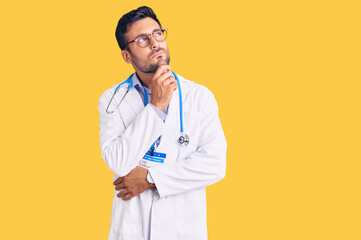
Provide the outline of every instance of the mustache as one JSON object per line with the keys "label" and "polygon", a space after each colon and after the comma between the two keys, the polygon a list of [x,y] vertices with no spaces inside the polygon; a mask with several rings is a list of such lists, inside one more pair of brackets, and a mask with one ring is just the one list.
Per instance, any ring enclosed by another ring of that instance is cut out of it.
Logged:
{"label": "mustache", "polygon": [[164,51],[166,53],[168,52],[163,48],[157,48],[159,49],[155,49],[155,50],[151,52],[150,56],[152,56],[158,52],[160,51]]}

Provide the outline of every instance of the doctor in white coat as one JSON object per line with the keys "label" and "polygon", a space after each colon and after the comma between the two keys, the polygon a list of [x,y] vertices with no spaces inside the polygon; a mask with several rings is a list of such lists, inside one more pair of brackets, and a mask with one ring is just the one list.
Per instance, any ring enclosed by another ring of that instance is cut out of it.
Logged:
{"label": "doctor in white coat", "polygon": [[[100,130],[100,141],[102,156],[108,166],[114,174],[115,186],[109,240],[207,240],[206,187],[224,178],[226,166],[226,142],[218,114],[218,106],[213,94],[205,87],[185,79],[178,74],[179,86],[169,66],[170,59],[166,39],[166,33],[153,11],[147,7],[141,7],[126,14],[119,20],[116,35],[124,60],[133,65],[135,72],[131,78],[132,86],[122,100],[127,84],[119,86],[119,93],[113,96],[116,86],[105,91],[99,100]],[[179,144],[181,132],[181,121],[183,122],[184,132],[189,138],[189,145]],[[183,108],[183,121],[181,120],[180,102],[182,98]],[[179,88],[181,88],[181,98]]]}

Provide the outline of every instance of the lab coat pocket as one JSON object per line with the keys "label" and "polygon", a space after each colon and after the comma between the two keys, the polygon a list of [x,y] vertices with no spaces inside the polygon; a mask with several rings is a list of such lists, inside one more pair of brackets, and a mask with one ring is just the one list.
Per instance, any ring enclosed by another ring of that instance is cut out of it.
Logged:
{"label": "lab coat pocket", "polygon": [[183,236],[204,235],[206,234],[206,213],[205,189],[199,189],[190,191],[177,195],[176,206],[176,228],[178,233]]}
{"label": "lab coat pocket", "polygon": [[115,194],[113,204],[113,208],[112,217],[113,221],[112,223],[112,227],[115,233],[118,234],[135,235],[139,233],[141,226],[141,205],[139,197],[135,197],[130,200],[125,201],[117,197],[116,195],[119,191],[115,191]]}

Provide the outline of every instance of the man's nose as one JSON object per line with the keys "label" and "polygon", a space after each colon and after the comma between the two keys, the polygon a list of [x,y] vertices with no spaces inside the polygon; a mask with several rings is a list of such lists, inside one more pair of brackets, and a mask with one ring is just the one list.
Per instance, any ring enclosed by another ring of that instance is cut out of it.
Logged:
{"label": "man's nose", "polygon": [[150,44],[151,48],[158,48],[160,46],[160,42],[155,39],[153,35],[151,35],[150,38]]}

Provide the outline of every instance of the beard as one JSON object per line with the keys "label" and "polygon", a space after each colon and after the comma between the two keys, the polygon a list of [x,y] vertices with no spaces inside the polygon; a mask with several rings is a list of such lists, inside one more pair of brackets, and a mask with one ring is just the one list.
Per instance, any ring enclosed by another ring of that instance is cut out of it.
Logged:
{"label": "beard", "polygon": [[165,61],[168,66],[170,62],[170,57],[168,49],[167,51],[166,51],[163,49],[157,49],[156,51],[152,53],[152,55],[161,50],[162,50],[167,53],[166,54],[166,59],[158,60],[159,61],[155,64],[150,64],[147,60],[139,58],[130,52],[132,58],[132,62],[141,72],[146,73],[154,73],[157,71],[158,67],[165,64]]}

